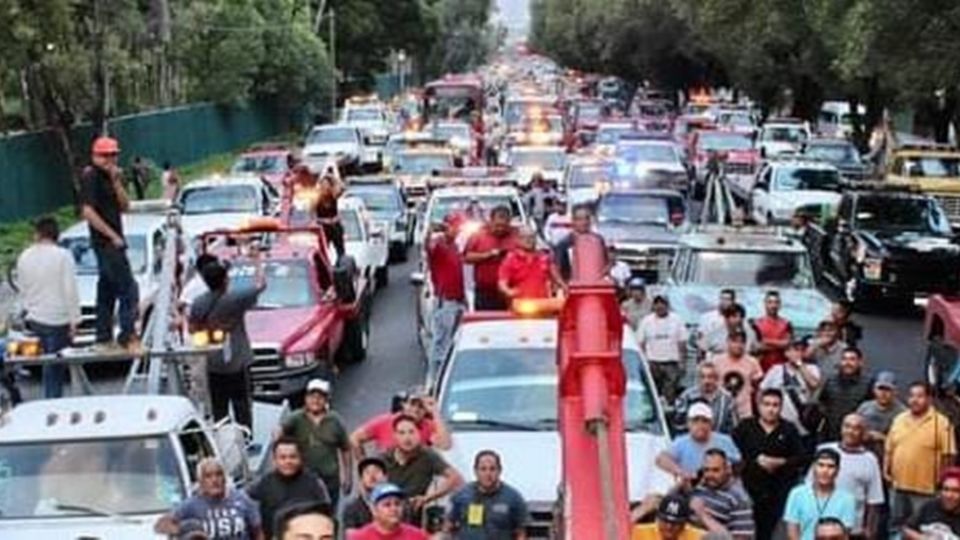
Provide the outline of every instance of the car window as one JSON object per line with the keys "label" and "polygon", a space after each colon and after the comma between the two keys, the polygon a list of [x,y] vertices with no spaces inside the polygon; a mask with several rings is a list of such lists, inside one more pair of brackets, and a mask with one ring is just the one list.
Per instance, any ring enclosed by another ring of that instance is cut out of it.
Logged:
{"label": "car window", "polygon": [[[484,429],[482,421],[507,423],[538,429],[557,430],[557,391],[556,350],[551,348],[534,348],[512,349],[486,348],[469,350],[456,350],[449,361],[442,385],[440,408],[444,418],[453,429]],[[653,398],[652,385],[641,368],[640,354],[632,350],[624,350],[623,357],[627,378],[627,394],[624,403],[626,428],[631,431],[645,431],[659,434],[661,430],[656,402]]]}
{"label": "car window", "polygon": [[307,138],[306,144],[345,143],[351,143],[356,142],[356,130],[352,128],[324,128],[313,130]]}
{"label": "car window", "polygon": [[808,288],[813,286],[812,272],[805,252],[717,251],[699,250],[691,255],[691,273],[688,280],[694,283],[720,286],[747,287],[763,286],[768,287],[783,287]]}
{"label": "car window", "polygon": [[[63,247],[69,251],[73,257],[76,271],[79,275],[98,274],[97,258],[87,235],[80,237],[63,237],[59,243]],[[125,237],[127,246],[126,253],[132,271],[134,275],[145,273],[147,269],[147,248],[146,237],[141,234],[129,234]]]}
{"label": "car window", "polygon": [[339,217],[344,231],[344,239],[347,241],[363,241],[363,231],[359,214],[354,210],[341,209]]}
{"label": "car window", "polygon": [[[263,263],[266,280],[266,289],[258,296],[257,309],[296,308],[315,305],[316,301],[309,271],[309,264],[303,260],[271,260]],[[240,261],[233,264],[228,272],[235,287],[253,287],[256,273],[254,265],[249,261]]]}
{"label": "car window", "polygon": [[199,480],[196,476],[196,465],[203,459],[207,457],[214,457],[215,455],[209,441],[202,430],[202,426],[196,420],[191,420],[184,426],[178,438],[183,451],[187,466],[189,476],[192,482],[196,482]]}
{"label": "car window", "polygon": [[181,195],[180,204],[184,215],[190,215],[220,213],[260,213],[262,203],[260,190],[251,185],[219,185],[215,186],[194,187],[185,189]]}
{"label": "car window", "polygon": [[470,219],[486,220],[491,210],[498,206],[506,206],[510,208],[512,217],[516,219],[523,216],[518,198],[505,195],[501,196],[486,195],[474,197],[443,197],[435,199],[431,207],[429,217],[429,224],[440,224],[446,216],[453,212],[461,212]]}
{"label": "car window", "polygon": [[836,170],[822,169],[813,169],[798,167],[782,167],[777,170],[775,189],[779,191],[792,191],[815,190],[840,191],[840,176]]}

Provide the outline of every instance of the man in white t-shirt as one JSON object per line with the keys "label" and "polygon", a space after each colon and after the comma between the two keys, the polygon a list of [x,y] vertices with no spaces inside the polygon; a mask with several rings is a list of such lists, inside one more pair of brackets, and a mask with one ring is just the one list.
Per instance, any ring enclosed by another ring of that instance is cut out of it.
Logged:
{"label": "man in white t-shirt", "polygon": [[727,335],[727,325],[724,311],[736,303],[736,294],[733,289],[725,288],[720,291],[717,308],[702,314],[699,319],[697,329],[697,343],[700,351],[708,351],[709,338],[716,334],[720,334],[721,338],[714,340],[725,344]]}
{"label": "man in white t-shirt", "polygon": [[659,295],[652,300],[653,312],[642,319],[637,332],[638,343],[650,367],[652,375],[661,395],[671,403],[675,401],[679,385],[683,372],[683,364],[686,354],[687,331],[683,322],[678,316],[670,312],[669,303],[665,296]]}

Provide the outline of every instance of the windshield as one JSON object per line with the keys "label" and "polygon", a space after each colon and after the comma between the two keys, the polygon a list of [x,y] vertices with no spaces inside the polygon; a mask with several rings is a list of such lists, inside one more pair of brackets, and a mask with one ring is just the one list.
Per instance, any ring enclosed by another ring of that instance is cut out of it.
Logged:
{"label": "windshield", "polygon": [[505,195],[483,195],[471,199],[464,197],[443,197],[434,199],[431,206],[429,224],[440,224],[448,214],[455,212],[461,212],[471,219],[486,220],[491,210],[498,206],[506,206],[510,208],[512,217],[517,219],[521,216],[518,198]]}
{"label": "windshield", "polygon": [[122,439],[6,444],[0,445],[0,520],[11,519],[87,517],[91,515],[138,514],[155,514],[165,512],[184,498],[185,490],[179,475],[176,454],[168,438],[161,436]]}
{"label": "windshield", "polygon": [[313,130],[308,137],[305,143],[307,145],[331,143],[353,143],[357,141],[355,128],[323,128]]}
{"label": "windshield", "polygon": [[754,124],[753,119],[748,113],[721,113],[718,119],[718,123],[724,125],[744,127],[753,127]]}
{"label": "windshield", "polygon": [[626,124],[625,126],[609,127],[604,127],[598,130],[596,138],[597,144],[610,145],[615,144],[625,135],[635,134],[639,132],[632,126]]}
{"label": "windshield", "polygon": [[807,138],[806,132],[799,127],[768,127],[763,130],[763,140],[767,141],[778,142],[799,143],[804,142]]}
{"label": "windshield", "polygon": [[395,211],[399,212],[402,208],[402,202],[398,193],[391,188],[387,189],[351,187],[348,191],[348,195],[357,197],[364,201],[364,205],[369,211],[374,212]]}
{"label": "windshield", "polygon": [[[457,429],[485,428],[476,421],[506,423],[534,429],[557,430],[557,385],[556,350],[551,348],[489,349],[457,351],[450,361],[450,370],[445,377],[441,408],[445,420]],[[625,350],[623,356],[628,379],[626,397],[624,401],[626,430],[632,431],[641,430],[659,434],[660,430],[657,411],[650,384],[642,372],[639,354],[635,351]]]}
{"label": "windshield", "polygon": [[635,195],[611,194],[601,198],[597,210],[598,221],[602,223],[609,222],[668,225],[671,213],[683,213],[682,202],[679,198],[672,198],[648,195]]}
{"label": "windshield", "polygon": [[[60,245],[70,251],[73,257],[77,275],[92,275],[98,273],[96,254],[93,250],[88,236],[81,237],[65,237],[61,239]],[[127,246],[126,254],[134,275],[145,273],[147,269],[147,246],[146,237],[142,235],[126,235],[126,242]]]}
{"label": "windshield", "polygon": [[461,139],[470,139],[471,135],[469,126],[466,124],[447,124],[435,127],[431,130],[435,137],[444,140],[449,141],[456,138]]}
{"label": "windshield", "polygon": [[[309,275],[310,267],[306,261],[298,260],[277,261],[264,262],[264,271],[267,285],[265,290],[258,297],[257,308],[262,309],[307,307],[316,304]],[[229,272],[232,287],[254,287],[255,273],[255,268],[248,260],[232,265]]]}
{"label": "windshield", "polygon": [[598,182],[611,179],[615,176],[614,165],[600,166],[591,165],[589,166],[578,166],[573,168],[570,174],[570,188],[595,188]]}
{"label": "windshield", "polygon": [[558,133],[563,131],[562,118],[555,116],[545,117],[529,118],[524,122],[517,124],[515,131],[531,133]]}
{"label": "windshield", "polygon": [[905,163],[907,175],[913,177],[936,177],[943,178],[960,177],[960,158],[952,157],[941,157],[926,156],[922,157],[913,157],[907,158]]}
{"label": "windshield", "polygon": [[753,147],[753,142],[751,137],[743,135],[733,134],[702,132],[699,139],[699,144],[701,151],[732,151],[751,150]]}
{"label": "windshield", "polygon": [[231,168],[231,172],[236,173],[284,173],[287,169],[287,163],[286,156],[270,155],[264,155],[262,156],[241,156],[234,164]]}
{"label": "windshield", "polygon": [[678,157],[676,151],[671,145],[663,144],[628,144],[617,149],[617,156],[631,162],[650,162],[657,163],[674,164],[678,163]]}
{"label": "windshield", "polygon": [[481,110],[483,104],[478,104],[474,98],[474,94],[481,95],[478,89],[468,88],[442,88],[438,87],[428,91],[431,95],[428,102],[428,111],[430,119],[441,120],[455,120],[467,122],[472,121],[472,114]]}
{"label": "windshield", "polygon": [[860,163],[860,155],[852,145],[838,144],[821,145],[809,144],[803,153],[811,157],[833,163]]}
{"label": "windshield", "polygon": [[347,111],[346,120],[348,123],[357,122],[380,122],[384,121],[383,116],[379,110],[374,108],[361,108],[359,109],[350,109]]}
{"label": "windshield", "polygon": [[637,114],[642,117],[654,117],[659,118],[668,115],[669,112],[666,106],[658,104],[642,104],[637,107]]}
{"label": "windshield", "polygon": [[835,170],[796,168],[782,168],[777,171],[775,183],[776,190],[781,191],[810,190],[840,191],[840,178],[839,173]]}
{"label": "windshield", "polygon": [[692,255],[690,281],[694,283],[722,286],[740,286],[747,287],[760,286],[808,288],[813,286],[812,273],[805,253],[795,252],[723,251],[697,251]]}
{"label": "windshield", "polygon": [[248,185],[220,185],[222,186],[191,187],[184,190],[181,196],[180,203],[184,215],[220,213],[259,213],[258,191],[255,187]]}
{"label": "windshield", "polygon": [[862,197],[857,201],[856,214],[857,227],[866,230],[891,230],[921,232],[947,236],[951,235],[951,229],[947,218],[940,206],[931,200],[922,198],[900,197]]}
{"label": "windshield", "polygon": [[445,153],[441,154],[401,153],[396,156],[394,164],[394,171],[400,173],[420,175],[431,175],[435,171],[451,168],[453,164],[451,156]]}
{"label": "windshield", "polygon": [[566,154],[562,151],[517,151],[510,154],[510,166],[515,167],[536,168],[550,170],[561,170],[564,166]]}

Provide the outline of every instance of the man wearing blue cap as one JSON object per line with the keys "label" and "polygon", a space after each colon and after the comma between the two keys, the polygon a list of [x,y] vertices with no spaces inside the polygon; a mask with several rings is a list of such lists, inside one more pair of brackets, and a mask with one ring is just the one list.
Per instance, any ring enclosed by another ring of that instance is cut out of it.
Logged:
{"label": "man wearing blue cap", "polygon": [[429,536],[423,530],[403,522],[406,495],[400,487],[391,483],[381,483],[373,489],[371,496],[373,515],[373,522],[361,528],[348,532],[347,540],[428,540]]}

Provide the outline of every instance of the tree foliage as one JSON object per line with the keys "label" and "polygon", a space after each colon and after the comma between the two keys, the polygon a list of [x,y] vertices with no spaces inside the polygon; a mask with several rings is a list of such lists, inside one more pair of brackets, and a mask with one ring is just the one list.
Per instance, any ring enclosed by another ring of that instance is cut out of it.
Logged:
{"label": "tree foliage", "polygon": [[650,79],[669,88],[683,89],[704,84],[732,84],[758,100],[767,109],[786,107],[802,117],[813,117],[822,99],[842,99],[868,105],[868,123],[878,122],[882,108],[892,105],[928,106],[938,90],[946,94],[947,108],[955,101],[960,85],[960,3],[948,0],[532,0],[532,45],[569,65],[590,70],[616,73],[635,81]]}

